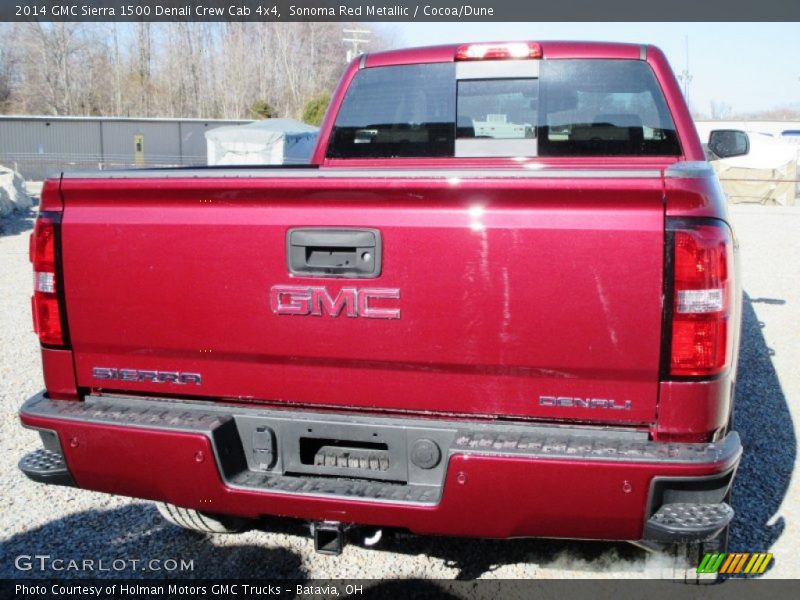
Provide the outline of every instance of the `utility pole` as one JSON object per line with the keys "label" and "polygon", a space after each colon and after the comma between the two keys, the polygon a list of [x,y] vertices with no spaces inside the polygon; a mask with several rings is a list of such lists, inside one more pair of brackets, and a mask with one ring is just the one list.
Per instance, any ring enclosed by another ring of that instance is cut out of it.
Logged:
{"label": "utility pole", "polygon": [[343,29],[343,37],[342,41],[346,43],[350,43],[351,47],[347,49],[346,58],[346,62],[348,63],[356,57],[363,53],[361,46],[369,43],[369,35],[372,33],[368,30],[360,29]]}
{"label": "utility pole", "polygon": [[689,69],[689,53],[688,34],[685,38],[686,64],[685,68],[678,76],[679,81],[683,84],[683,88],[684,96],[688,105],[690,104],[689,95],[690,85],[693,78]]}

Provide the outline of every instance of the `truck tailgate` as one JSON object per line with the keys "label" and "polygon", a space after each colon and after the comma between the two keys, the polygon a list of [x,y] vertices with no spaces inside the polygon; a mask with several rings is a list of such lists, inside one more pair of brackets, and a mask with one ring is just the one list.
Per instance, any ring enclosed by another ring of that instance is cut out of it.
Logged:
{"label": "truck tailgate", "polygon": [[[306,175],[243,177],[187,176],[94,179],[66,178],[61,182],[64,207],[62,247],[68,324],[79,386],[157,394],[435,413],[638,423],[652,422],[656,412],[661,331],[664,224],[662,181],[659,171],[607,173],[540,173],[536,176],[364,175],[326,177],[310,169]],[[382,243],[382,273],[375,279],[291,276],[287,268],[287,231],[295,227],[364,228],[379,230]],[[375,301],[400,312],[397,319],[353,317],[347,310],[322,316],[277,314],[271,307],[270,288],[281,285],[322,287],[334,299],[345,288],[397,289],[400,298]],[[160,374],[198,374],[201,380],[181,379]]]}

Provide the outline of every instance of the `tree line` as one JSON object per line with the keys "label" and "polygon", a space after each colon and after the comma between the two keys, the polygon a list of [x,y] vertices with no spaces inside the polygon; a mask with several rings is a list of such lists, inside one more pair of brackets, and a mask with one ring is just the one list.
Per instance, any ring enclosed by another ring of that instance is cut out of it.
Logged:
{"label": "tree line", "polygon": [[[132,24],[104,23],[0,23],[0,113],[47,115],[248,119],[280,116],[318,121],[345,66],[347,45],[342,41],[342,24],[333,23],[143,23]],[[387,42],[373,31],[368,49],[377,51]]]}
{"label": "tree line", "polygon": [[[343,41],[343,23],[144,23],[0,23],[0,114],[248,119],[280,116],[296,118],[318,125],[345,64],[347,46]],[[796,105],[738,114],[726,102],[712,101],[708,112],[694,108],[695,118],[730,119],[800,119],[800,108]],[[390,46],[386,30],[372,30],[368,47],[371,52]]]}

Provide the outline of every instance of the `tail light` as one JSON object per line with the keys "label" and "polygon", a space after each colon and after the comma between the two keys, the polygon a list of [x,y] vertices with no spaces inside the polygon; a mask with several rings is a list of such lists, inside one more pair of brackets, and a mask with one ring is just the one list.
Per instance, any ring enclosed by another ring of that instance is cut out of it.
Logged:
{"label": "tail light", "polygon": [[510,42],[508,43],[485,43],[467,44],[459,46],[456,51],[455,57],[455,61],[480,60],[528,59],[542,58],[542,50],[540,44],[533,42]]}
{"label": "tail light", "polygon": [[[30,241],[29,253],[34,273],[34,293],[32,299],[32,308],[34,329],[43,345],[61,347],[66,345],[64,322],[64,305],[59,274],[60,260],[59,240],[61,212],[42,211],[38,216]],[[47,182],[42,193],[42,204],[46,205],[45,194],[58,194],[57,182],[53,185]]]}
{"label": "tail light", "polygon": [[668,373],[674,377],[709,377],[729,369],[732,358],[734,301],[736,293],[733,264],[733,241],[731,231],[725,223],[711,219],[675,219],[668,222],[668,268],[667,277],[671,276],[671,296],[667,314],[671,316]]}

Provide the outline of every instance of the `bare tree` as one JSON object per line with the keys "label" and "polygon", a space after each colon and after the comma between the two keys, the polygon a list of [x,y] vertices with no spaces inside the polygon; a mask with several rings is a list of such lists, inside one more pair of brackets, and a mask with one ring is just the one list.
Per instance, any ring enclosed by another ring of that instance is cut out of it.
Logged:
{"label": "bare tree", "polygon": [[140,116],[150,116],[150,99],[151,91],[150,86],[151,80],[152,40],[151,36],[152,26],[150,22],[139,22],[137,25],[137,50],[136,73],[138,88],[138,111]]}
{"label": "bare tree", "polygon": [[[5,112],[7,109],[11,99],[12,85],[12,77],[13,65],[7,51],[0,47],[0,111]],[[2,31],[0,31],[0,36],[2,36]]]}
{"label": "bare tree", "polygon": [[[32,114],[74,115],[162,116],[216,118],[250,118],[253,105],[273,107],[279,116],[300,117],[306,102],[332,91],[344,67],[345,45],[342,41],[342,25],[333,23],[142,23],[130,24],[52,23],[4,23],[0,43],[0,111]],[[369,48],[381,48],[381,36],[374,34]]]}
{"label": "bare tree", "polygon": [[711,100],[710,103],[710,112],[712,120],[722,120],[730,118],[731,112],[731,105],[723,101]]}
{"label": "bare tree", "polygon": [[14,67],[6,109],[19,112],[59,115],[74,114],[93,114],[105,111],[105,98],[108,88],[105,78],[107,62],[104,36],[97,36],[97,26],[93,24],[81,25],[70,23],[12,23],[1,38],[6,42],[3,52],[6,61]]}
{"label": "bare tree", "polygon": [[52,113],[56,115],[65,114],[73,114],[70,74],[70,62],[71,56],[75,51],[74,42],[76,34],[74,25],[63,23],[33,23],[31,27],[31,39],[34,55],[38,54],[38,62]]}
{"label": "bare tree", "polygon": [[123,113],[122,90],[123,67],[122,60],[122,56],[120,48],[120,37],[118,24],[115,22],[111,24],[111,31],[113,54],[114,80],[113,94],[114,98],[114,114],[120,117]]}

